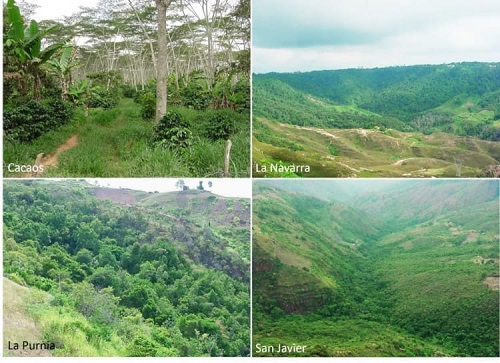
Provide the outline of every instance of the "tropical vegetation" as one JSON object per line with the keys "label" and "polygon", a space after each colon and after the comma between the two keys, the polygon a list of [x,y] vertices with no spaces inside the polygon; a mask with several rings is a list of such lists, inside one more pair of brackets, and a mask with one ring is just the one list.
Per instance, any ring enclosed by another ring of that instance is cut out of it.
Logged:
{"label": "tropical vegetation", "polygon": [[[249,175],[250,162],[249,155],[250,132],[249,31],[250,2],[245,0],[201,0],[186,2],[173,2],[168,7],[168,15],[164,20],[166,42],[157,42],[162,32],[157,21],[158,6],[168,1],[101,1],[94,7],[82,7],[79,12],[60,20],[31,21],[34,9],[22,1],[19,7],[14,0],[9,0],[4,6],[4,74],[4,162],[7,176],[184,176],[215,177],[222,176],[243,177]],[[178,132],[190,135],[190,142],[185,145],[170,147],[172,135],[160,140],[154,129],[165,127],[162,121],[169,111],[178,113],[184,125]],[[43,170],[33,174],[17,171],[8,164],[43,166]],[[225,154],[229,154],[229,162],[225,162]]]}
{"label": "tropical vegetation", "polygon": [[[5,346],[7,341],[20,343],[35,334],[33,342],[53,343],[56,348],[42,353],[59,356],[248,356],[250,327],[249,268],[250,261],[249,234],[249,200],[221,197],[204,190],[202,183],[195,191],[184,188],[179,192],[161,193],[103,187],[76,180],[53,181],[49,180],[6,180],[4,184],[4,241],[3,245],[4,297],[4,354],[9,355],[25,355],[33,352],[9,350]],[[4,296],[20,296],[16,301],[7,301]]]}
{"label": "tropical vegetation", "polygon": [[[498,183],[491,181],[402,181],[386,183],[348,181],[277,180],[257,182],[254,190],[253,225],[253,354],[259,356],[450,356],[499,357],[499,318]],[[283,353],[276,350],[278,345],[306,345],[304,353]],[[275,351],[262,351],[263,346],[275,346]]]}

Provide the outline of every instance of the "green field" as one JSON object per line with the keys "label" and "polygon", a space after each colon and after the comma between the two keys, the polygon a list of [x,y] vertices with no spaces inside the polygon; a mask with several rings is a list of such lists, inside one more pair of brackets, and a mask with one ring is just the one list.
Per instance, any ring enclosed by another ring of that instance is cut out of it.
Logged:
{"label": "green field", "polygon": [[470,137],[465,137],[439,132],[428,135],[417,132],[403,132],[391,129],[327,129],[285,124],[266,119],[256,118],[253,123],[253,155],[254,165],[253,176],[258,177],[281,177],[286,175],[270,172],[268,166],[268,173],[258,173],[255,167],[255,162],[260,166],[281,163],[285,165],[310,165],[310,173],[296,173],[302,177],[454,177],[459,176],[466,177],[487,176],[489,170],[497,165],[500,159],[500,146],[498,142],[481,140]]}

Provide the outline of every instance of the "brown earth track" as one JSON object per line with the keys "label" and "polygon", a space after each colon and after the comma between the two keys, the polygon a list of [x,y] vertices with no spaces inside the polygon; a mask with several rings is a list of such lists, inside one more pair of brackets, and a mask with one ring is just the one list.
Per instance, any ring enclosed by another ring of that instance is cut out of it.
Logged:
{"label": "brown earth track", "polygon": [[[58,163],[58,159],[61,153],[66,151],[72,148],[77,146],[79,142],[78,139],[78,135],[72,135],[67,141],[60,145],[57,149],[53,154],[44,155],[41,152],[37,157],[35,164],[36,166],[43,167],[44,171],[47,167],[57,167]],[[39,176],[43,174],[43,172],[33,172],[31,173],[27,173],[24,177],[35,177]]]}

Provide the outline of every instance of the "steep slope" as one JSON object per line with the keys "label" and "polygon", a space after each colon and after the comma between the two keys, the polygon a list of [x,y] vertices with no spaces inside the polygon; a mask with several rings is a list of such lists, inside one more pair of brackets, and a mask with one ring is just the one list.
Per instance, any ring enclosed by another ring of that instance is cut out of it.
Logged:
{"label": "steep slope", "polygon": [[[498,270],[499,266],[498,235],[498,182],[484,180],[468,181],[402,181],[391,183],[387,189],[376,185],[370,193],[367,185],[354,181],[297,181],[256,182],[254,208],[254,322],[253,354],[264,356],[291,354],[266,348],[281,345],[308,345],[306,350],[294,356],[499,356]],[[315,194],[323,193],[327,198],[335,199],[335,191],[351,190],[345,202],[328,203],[302,194],[311,194],[313,189]],[[318,283],[319,277],[336,282],[329,287]],[[308,309],[298,309],[302,298],[309,303]],[[307,228],[313,220],[315,230]],[[300,233],[307,237],[301,242]],[[351,247],[342,251],[341,246]]]}
{"label": "steep slope", "polygon": [[39,327],[33,317],[30,317],[27,312],[27,304],[33,300],[33,292],[26,287],[18,284],[6,278],[3,278],[3,346],[4,356],[51,356],[50,351],[41,349],[25,350],[23,349],[19,350],[9,349],[9,346],[13,347],[14,343],[22,347],[22,341],[43,342]]}
{"label": "steep slope", "polygon": [[387,283],[387,290],[394,300],[391,321],[413,334],[439,342],[456,351],[458,355],[483,356],[498,356],[499,352],[499,319],[498,308],[499,304],[498,285],[499,268],[498,233],[498,199],[492,201],[480,203],[449,213],[440,213],[439,217],[427,219],[425,223],[413,226],[403,231],[392,233],[377,241],[372,251],[375,262],[374,268],[381,272],[381,279]]}
{"label": "steep slope", "polygon": [[[424,181],[410,181],[405,183],[413,186],[404,190],[394,190],[373,193],[369,192],[363,193],[352,199],[349,204],[359,210],[387,222],[388,229],[391,225],[397,228],[411,224],[415,224],[453,212],[457,213],[468,207],[492,201],[498,199],[499,191],[497,182],[485,180],[477,180],[473,182],[464,180],[449,181],[432,180]],[[472,218],[472,223],[477,223],[477,219]]]}
{"label": "steep slope", "polygon": [[[123,356],[249,356],[249,212],[249,201],[236,198],[219,198],[211,193],[150,193],[95,187],[83,181],[67,180],[42,180],[30,181],[8,180],[4,182],[4,275],[17,282],[49,292],[53,297],[50,303],[33,308],[41,325],[41,333],[45,339],[57,343],[52,354],[60,356],[116,355]],[[180,194],[189,200],[180,205],[176,202]],[[218,213],[218,217],[204,218],[210,213]],[[67,331],[76,332],[71,337]]]}
{"label": "steep slope", "polygon": [[[358,196],[367,194],[371,192],[384,192],[404,190],[411,188],[413,183],[406,180],[382,180],[376,179],[372,180],[358,179],[346,181],[345,179],[332,179],[328,180],[314,179],[271,179],[259,181],[258,185],[263,185],[272,186],[286,191],[300,194],[304,196],[310,196],[328,202],[336,202],[334,201],[346,202],[351,201]],[[418,184],[418,181],[413,182]]]}
{"label": "steep slope", "polygon": [[[294,176],[309,177],[450,177],[461,176],[465,177],[492,176],[497,172],[500,161],[500,146],[498,142],[482,140],[471,137],[461,137],[447,133],[437,132],[427,135],[420,132],[403,132],[379,127],[371,129],[338,129],[291,125],[276,122],[272,120],[258,118],[253,121],[253,163],[260,165],[258,170],[254,164],[253,176],[258,177],[283,177],[283,173],[273,172],[269,164],[298,165],[310,165],[310,173],[299,172]],[[355,124],[350,127],[361,127]],[[262,171],[265,165],[268,170]]]}
{"label": "steep slope", "polygon": [[254,75],[252,96],[255,116],[273,119],[288,124],[303,126],[310,126],[330,128],[344,128],[357,127],[370,128],[376,125],[399,129],[407,129],[405,123],[392,117],[385,117],[373,112],[359,108],[352,104],[340,104],[329,100],[321,96],[314,96],[299,87],[287,84],[287,80],[280,80],[281,74],[272,74],[268,75]]}
{"label": "steep slope", "polygon": [[[364,257],[358,250],[363,247],[367,240],[377,234],[377,229],[368,225],[362,216],[356,215],[348,208],[340,204],[329,203],[295,194],[282,193],[279,189],[258,185],[254,193],[253,220],[253,282],[254,296],[258,296],[257,305],[269,312],[276,308],[283,310],[287,313],[313,311],[323,306],[338,304],[339,309],[347,309],[351,303],[347,301],[346,296],[354,275],[359,273],[353,266]],[[342,228],[342,222],[347,220],[356,221],[356,228]],[[336,223],[332,215],[337,217]]]}
{"label": "steep slope", "polygon": [[[353,69],[330,71],[320,71],[301,73],[273,73],[261,75],[254,75],[253,81],[255,98],[254,103],[254,113],[258,116],[272,118],[282,122],[303,125],[302,117],[293,117],[289,103],[300,101],[302,96],[301,106],[307,107],[303,101],[308,97],[316,97],[326,104],[344,105],[369,110],[372,114],[383,115],[378,124],[404,131],[401,125],[405,124],[411,128],[423,131],[450,131],[460,134],[479,135],[483,138],[498,140],[498,131],[493,133],[495,115],[498,115],[498,92],[500,88],[500,63],[454,63],[445,65],[427,65],[366,69]],[[316,127],[331,127],[342,128],[349,127],[336,120],[335,114],[330,118],[320,116],[316,110]],[[461,106],[478,117],[456,117],[464,112],[453,112]],[[394,118],[403,124],[394,123],[390,126],[383,123],[383,118]],[[282,108],[275,100],[280,95],[286,100]],[[364,121],[360,119],[357,127],[367,128]],[[357,113],[362,117],[368,113]],[[421,118],[422,115],[433,116]],[[295,92],[294,98],[289,96]]]}
{"label": "steep slope", "polygon": [[[127,190],[118,190],[111,188],[90,189],[91,193],[100,199],[110,200],[120,205],[125,200],[130,201],[129,208],[139,214],[148,214],[150,223],[155,225],[157,233],[176,237],[172,243],[197,263],[202,261],[212,267],[225,268],[232,271],[237,275],[249,277],[250,250],[248,244],[250,237],[250,201],[243,198],[232,198],[215,195],[208,191],[188,190],[179,192],[159,193],[150,193]],[[202,246],[197,244],[197,239],[192,236],[203,235],[207,241]],[[220,256],[230,256],[234,249],[236,255],[222,260]],[[165,228],[166,221],[171,224],[171,228]]]}

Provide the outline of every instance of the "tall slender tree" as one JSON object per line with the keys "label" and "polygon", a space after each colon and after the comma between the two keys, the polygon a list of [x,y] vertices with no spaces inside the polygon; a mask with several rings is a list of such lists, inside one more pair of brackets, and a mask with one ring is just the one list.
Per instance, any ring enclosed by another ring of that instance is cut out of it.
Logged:
{"label": "tall slender tree", "polygon": [[155,0],[158,14],[157,13],[158,29],[158,46],[157,69],[157,97],[156,110],[155,123],[158,123],[162,117],[166,114],[167,108],[167,75],[168,71],[167,67],[168,55],[167,32],[166,21],[166,13],[167,9],[173,0]]}

